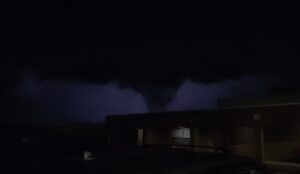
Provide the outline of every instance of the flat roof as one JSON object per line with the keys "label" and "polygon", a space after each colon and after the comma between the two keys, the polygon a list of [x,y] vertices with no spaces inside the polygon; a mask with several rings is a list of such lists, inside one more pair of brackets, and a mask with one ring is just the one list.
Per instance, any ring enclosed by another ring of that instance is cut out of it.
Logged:
{"label": "flat roof", "polygon": [[183,114],[191,116],[197,114],[197,116],[200,112],[200,114],[219,113],[238,112],[249,113],[253,113],[267,111],[272,111],[285,110],[292,111],[299,110],[300,113],[300,103],[285,103],[283,104],[272,104],[253,106],[239,106],[233,107],[219,108],[211,109],[191,110],[174,111],[156,112],[138,113],[128,114],[108,115],[107,119],[117,118],[124,119],[147,117],[151,118],[156,117],[161,117],[173,115],[181,115]]}

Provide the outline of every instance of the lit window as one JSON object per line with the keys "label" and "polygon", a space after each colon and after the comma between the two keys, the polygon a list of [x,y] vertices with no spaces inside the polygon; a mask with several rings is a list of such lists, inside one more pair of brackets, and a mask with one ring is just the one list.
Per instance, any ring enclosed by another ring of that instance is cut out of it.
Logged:
{"label": "lit window", "polygon": [[191,140],[190,133],[190,128],[183,127],[179,127],[174,130],[173,130],[172,134],[172,138],[173,144],[182,144],[189,145],[190,143],[190,138]]}

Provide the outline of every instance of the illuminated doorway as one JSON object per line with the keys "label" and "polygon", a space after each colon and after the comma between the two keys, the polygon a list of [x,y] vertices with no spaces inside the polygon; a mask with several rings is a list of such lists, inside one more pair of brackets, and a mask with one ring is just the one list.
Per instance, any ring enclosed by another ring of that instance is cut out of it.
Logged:
{"label": "illuminated doorway", "polygon": [[137,131],[137,145],[139,145],[139,146],[143,145],[144,134],[144,130],[139,128]]}

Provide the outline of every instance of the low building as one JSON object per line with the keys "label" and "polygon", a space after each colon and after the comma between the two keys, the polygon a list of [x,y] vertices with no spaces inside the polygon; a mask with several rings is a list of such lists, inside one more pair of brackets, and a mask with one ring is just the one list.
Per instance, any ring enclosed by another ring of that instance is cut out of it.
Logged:
{"label": "low building", "polygon": [[158,113],[152,113],[125,115],[115,115],[107,117],[108,136],[108,140],[111,145],[123,147],[133,147],[137,145],[150,144],[184,144],[223,147],[232,152],[241,155],[255,157],[261,161],[286,162],[290,161],[298,155],[300,160],[300,153],[297,154],[298,148],[300,152],[300,103],[294,102],[288,102],[284,103],[270,103],[245,105],[241,106],[226,105],[226,107],[209,110],[170,112]]}

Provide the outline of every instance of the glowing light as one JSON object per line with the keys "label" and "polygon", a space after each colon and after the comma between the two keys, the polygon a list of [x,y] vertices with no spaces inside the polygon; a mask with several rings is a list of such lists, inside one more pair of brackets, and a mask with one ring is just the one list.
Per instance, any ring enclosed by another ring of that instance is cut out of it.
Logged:
{"label": "glowing light", "polygon": [[89,151],[84,151],[84,160],[87,160],[85,161],[90,160],[94,160],[95,158],[93,154],[94,153],[92,153]]}

